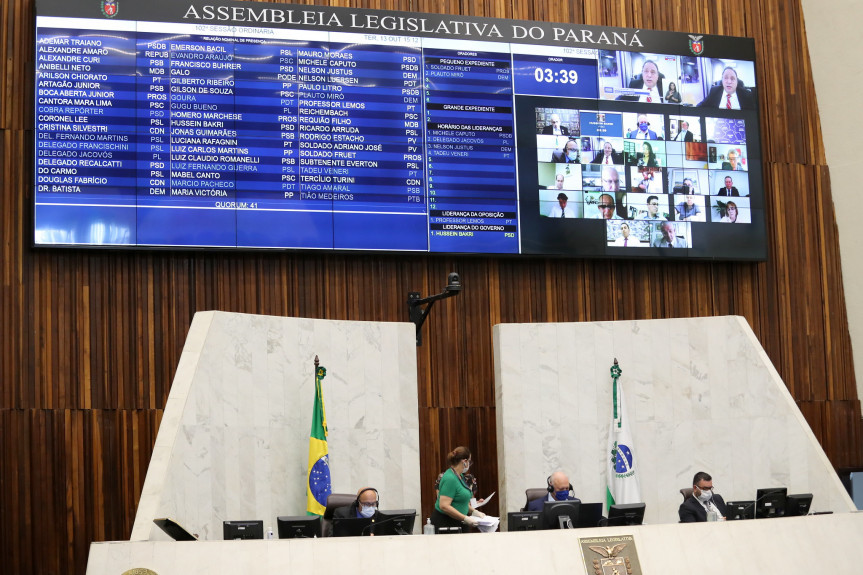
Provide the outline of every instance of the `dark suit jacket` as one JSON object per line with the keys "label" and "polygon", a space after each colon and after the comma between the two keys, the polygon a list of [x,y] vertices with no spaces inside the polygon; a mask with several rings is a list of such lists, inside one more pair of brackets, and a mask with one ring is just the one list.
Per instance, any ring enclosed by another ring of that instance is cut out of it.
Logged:
{"label": "dark suit jacket", "polygon": [[[543,510],[544,504],[548,499],[548,494],[540,498],[533,500],[529,502],[527,507],[527,511],[541,512]],[[568,496],[567,500],[574,501],[580,501],[579,499],[572,496]]]}
{"label": "dark suit jacket", "polygon": [[572,161],[568,160],[563,150],[554,150],[552,156],[552,163],[580,163],[580,153],[579,155],[579,159]]}
{"label": "dark suit jacket", "polygon": [[[659,78],[656,85],[657,90],[660,96],[660,103],[665,103],[664,96],[663,83],[664,75],[660,74]],[[640,75],[638,77],[630,82],[628,87],[634,89],[644,89],[644,82]],[[623,95],[617,97],[616,100],[627,101],[639,101],[640,97],[638,96],[629,96]]]}
{"label": "dark suit jacket", "polygon": [[[623,153],[613,152],[611,156],[613,164],[619,165],[623,165]],[[604,157],[604,151],[600,150],[597,155],[591,163],[595,164],[599,164],[603,163]]]}
{"label": "dark suit jacket", "polygon": [[732,186],[730,195],[727,192],[727,188],[723,187],[718,191],[717,195],[720,196],[739,196],[739,193],[737,188]]}
{"label": "dark suit jacket", "polygon": [[[549,125],[543,128],[542,133],[544,135],[553,135],[553,126]],[[561,125],[560,129],[561,131],[561,135],[568,136],[569,132],[568,128],[562,125]]]}
{"label": "dark suit jacket", "polygon": [[[694,141],[694,137],[691,131],[687,130],[683,141],[686,142],[692,142]],[[677,136],[676,135],[675,140],[677,140]]]}
{"label": "dark suit jacket", "polygon": [[[680,522],[684,523],[693,522],[707,522],[707,514],[705,509],[697,499],[693,496],[685,500],[679,507],[679,514]],[[723,498],[717,494],[713,494],[712,501],[719,511],[722,516],[726,516],[727,509]]]}
{"label": "dark suit jacket", "polygon": [[[741,109],[757,109],[757,103],[751,91],[738,83],[737,95]],[[722,85],[712,87],[707,97],[697,106],[713,107],[718,108],[723,97],[724,89]]]}

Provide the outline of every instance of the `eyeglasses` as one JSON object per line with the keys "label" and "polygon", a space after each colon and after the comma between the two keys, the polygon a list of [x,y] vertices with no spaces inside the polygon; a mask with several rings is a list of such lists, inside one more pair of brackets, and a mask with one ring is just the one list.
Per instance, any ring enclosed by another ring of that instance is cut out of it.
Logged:
{"label": "eyeglasses", "polygon": [[700,486],[696,485],[695,487],[696,487],[701,491],[709,491],[713,489],[715,487],[713,486]]}
{"label": "eyeglasses", "polygon": [[657,206],[659,205],[658,202],[650,202],[649,205],[653,206]]}
{"label": "eyeglasses", "polygon": [[598,204],[598,208],[601,209],[613,209],[614,207],[613,205],[603,204]]}

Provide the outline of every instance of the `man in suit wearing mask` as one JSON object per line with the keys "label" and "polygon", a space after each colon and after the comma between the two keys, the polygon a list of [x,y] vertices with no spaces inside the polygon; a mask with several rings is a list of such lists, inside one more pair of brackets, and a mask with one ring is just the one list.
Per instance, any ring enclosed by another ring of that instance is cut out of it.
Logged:
{"label": "man in suit wearing mask", "polygon": [[700,471],[693,477],[693,494],[679,506],[679,517],[681,523],[696,522],[708,522],[708,514],[712,514],[715,521],[726,516],[726,506],[722,497],[713,492],[712,478],[707,472]]}
{"label": "man in suit wearing mask", "polygon": [[363,487],[357,493],[357,498],[349,505],[337,508],[333,513],[333,518],[369,518],[377,516],[378,512],[379,497],[376,489],[372,487]]}
{"label": "man in suit wearing mask", "polygon": [[579,501],[573,494],[572,486],[567,475],[561,471],[555,471],[548,479],[548,492],[546,496],[533,500],[528,503],[527,511],[542,511],[546,501],[562,501],[566,500]]}

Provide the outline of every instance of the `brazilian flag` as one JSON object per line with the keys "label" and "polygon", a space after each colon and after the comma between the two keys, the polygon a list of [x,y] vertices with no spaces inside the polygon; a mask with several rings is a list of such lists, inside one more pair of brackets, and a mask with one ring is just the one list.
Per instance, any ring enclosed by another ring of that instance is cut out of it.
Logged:
{"label": "brazilian flag", "polygon": [[326,506],[326,501],[331,492],[331,481],[328,456],[327,427],[322,390],[322,381],[326,375],[326,369],[322,366],[316,368],[315,379],[315,388],[316,392],[310,437],[308,467],[307,490],[307,514],[323,516]]}

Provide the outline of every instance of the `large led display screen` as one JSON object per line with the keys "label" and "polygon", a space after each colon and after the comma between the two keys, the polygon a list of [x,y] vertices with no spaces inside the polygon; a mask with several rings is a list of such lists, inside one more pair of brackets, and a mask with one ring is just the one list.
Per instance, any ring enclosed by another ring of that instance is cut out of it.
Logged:
{"label": "large led display screen", "polygon": [[73,246],[409,251],[414,252],[756,260],[766,258],[754,42],[750,39],[469,17],[259,3],[96,0],[38,0],[35,55],[34,245]]}

